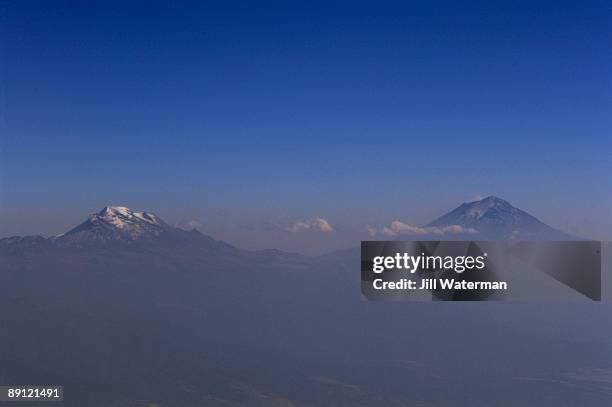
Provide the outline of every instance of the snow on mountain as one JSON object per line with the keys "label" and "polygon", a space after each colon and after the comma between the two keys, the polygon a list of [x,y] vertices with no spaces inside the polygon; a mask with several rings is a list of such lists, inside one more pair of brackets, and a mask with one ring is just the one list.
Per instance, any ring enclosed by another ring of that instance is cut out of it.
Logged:
{"label": "snow on mountain", "polygon": [[172,228],[154,214],[147,212],[134,211],[126,207],[120,206],[108,206],[97,213],[91,214],[87,220],[64,234],[56,238],[65,241],[133,241],[143,239],[149,239],[158,236],[162,233]]}
{"label": "snow on mountain", "polygon": [[111,207],[107,207],[97,214],[91,215],[90,219],[98,220],[109,223],[121,229],[128,230],[137,233],[142,230],[142,225],[151,225],[163,228],[168,226],[159,218],[155,214],[144,212],[133,211],[126,207],[118,206],[113,206]]}
{"label": "snow on mountain", "polygon": [[83,222],[65,233],[48,238],[37,236],[12,237],[0,239],[0,255],[34,255],[42,253],[54,253],[60,255],[75,253],[107,253],[114,250],[125,253],[125,249],[132,253],[144,253],[152,259],[159,259],[165,256],[169,259],[206,259],[211,261],[215,258],[230,262],[244,255],[244,251],[224,242],[218,241],[194,229],[186,230],[171,226],[151,212],[135,211],[123,206],[109,206],[96,213],[92,214]]}
{"label": "snow on mountain", "polygon": [[[232,257],[237,256],[238,249],[226,243],[220,242],[195,230],[188,231],[168,225],[155,214],[143,211],[135,211],[123,206],[109,206],[89,216],[87,220],[65,233],[48,239],[38,236],[15,237],[0,239],[0,252],[12,253],[25,252],[43,252],[60,248],[67,249],[129,247],[155,247],[156,252],[163,249],[182,250],[193,250],[200,254],[215,254],[224,253]],[[466,203],[419,229],[427,232],[432,230],[453,231],[450,235],[445,234],[444,239],[489,240],[580,240],[580,239],[557,230],[543,223],[533,216],[513,206],[505,200],[492,196],[478,201]],[[440,234],[432,233],[431,239],[440,239]],[[418,233],[419,238],[424,238],[424,234]]]}

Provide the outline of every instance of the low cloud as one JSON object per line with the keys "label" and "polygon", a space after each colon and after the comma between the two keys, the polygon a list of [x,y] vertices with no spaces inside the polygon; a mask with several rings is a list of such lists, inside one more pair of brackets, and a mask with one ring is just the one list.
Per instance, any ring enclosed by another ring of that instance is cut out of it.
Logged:
{"label": "low cloud", "polygon": [[479,233],[476,229],[470,228],[465,228],[459,225],[420,227],[404,223],[398,220],[394,220],[391,224],[380,229],[378,229],[368,226],[368,231],[371,236],[383,236],[392,237],[405,235],[410,236],[433,235],[442,236],[452,234],[475,234]]}
{"label": "low cloud", "polygon": [[287,231],[294,233],[304,232],[311,231],[327,233],[331,232],[334,230],[327,220],[320,218],[314,218],[307,220],[303,221],[299,221],[293,224],[286,228]]}

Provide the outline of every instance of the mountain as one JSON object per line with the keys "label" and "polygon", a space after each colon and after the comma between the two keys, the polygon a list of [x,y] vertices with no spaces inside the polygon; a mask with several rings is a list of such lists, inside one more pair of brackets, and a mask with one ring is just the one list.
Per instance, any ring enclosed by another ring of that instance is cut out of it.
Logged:
{"label": "mountain", "polygon": [[[576,240],[577,238],[546,225],[535,217],[524,211],[513,206],[505,200],[494,196],[490,196],[481,200],[462,204],[457,208],[430,223],[425,227],[445,227],[458,225],[464,228],[474,229],[478,231],[477,239],[484,240]],[[473,234],[471,239],[475,238]]]}
{"label": "mountain", "polygon": [[90,215],[84,222],[62,234],[48,238],[37,236],[13,237],[0,240],[0,249],[4,252],[10,251],[23,252],[46,252],[56,249],[72,250],[85,249],[140,249],[164,246],[176,248],[178,246],[188,247],[193,246],[212,246],[216,249],[237,249],[225,243],[216,241],[194,229],[189,231],[174,227],[169,225],[156,215],[149,212],[134,211],[129,208],[121,206],[107,206],[99,212]]}
{"label": "mountain", "polygon": [[[193,229],[189,231],[171,226],[154,213],[143,211],[135,211],[123,206],[107,206],[99,212],[92,214],[82,223],[63,234],[48,238],[37,236],[18,236],[0,239],[0,254],[11,254],[15,255],[49,253],[60,251],[102,252],[107,251],[143,251],[158,258],[165,256],[169,259],[191,260],[198,259],[207,263],[220,260],[226,263],[248,262],[288,264],[296,261],[303,266],[305,257],[273,250],[251,251],[240,249],[224,242],[218,241]],[[423,227],[441,229],[462,227],[472,233],[456,233],[444,235],[444,239],[487,240],[582,240],[547,225],[528,213],[513,206],[505,200],[494,196],[490,196],[481,200],[465,203]],[[440,239],[440,234],[419,235],[420,239]],[[334,258],[334,256],[320,256],[319,262]]]}
{"label": "mountain", "polygon": [[27,259],[41,263],[50,262],[61,263],[66,267],[78,266],[88,267],[92,264],[103,265],[107,268],[120,269],[126,267],[152,269],[204,270],[208,271],[238,269],[297,269],[312,268],[320,263],[301,255],[274,250],[252,251],[238,248],[227,243],[213,239],[195,229],[186,230],[169,225],[158,216],[150,212],[132,210],[122,206],[109,206],[96,213],[92,214],[83,222],[65,233],[48,238],[37,236],[17,236],[0,239],[0,255],[6,260],[7,256],[13,259]]}
{"label": "mountain", "polygon": [[152,239],[157,237],[164,232],[170,232],[172,228],[154,214],[147,212],[143,212],[133,211],[127,207],[117,206],[111,206],[103,208],[100,212],[90,215],[87,220],[64,234],[56,237],[57,241],[86,242],[119,242],[117,241],[130,242],[145,239]]}

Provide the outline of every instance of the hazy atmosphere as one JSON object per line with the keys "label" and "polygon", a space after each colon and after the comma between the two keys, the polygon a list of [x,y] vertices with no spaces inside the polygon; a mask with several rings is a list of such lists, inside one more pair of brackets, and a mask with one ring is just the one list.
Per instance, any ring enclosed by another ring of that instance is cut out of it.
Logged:
{"label": "hazy atmosphere", "polygon": [[496,194],[558,229],[589,238],[610,239],[612,227],[610,88],[610,7],[603,2],[524,2],[510,6],[500,2],[446,2],[405,4],[311,3],[307,5],[208,3],[174,5],[157,3],[3,2],[1,27],[0,236],[62,233],[109,204],[154,212],[172,224],[194,228],[247,249],[273,247],[312,254],[353,246],[368,236],[368,226],[378,228],[396,220],[420,226],[465,202]]}
{"label": "hazy atmosphere", "polygon": [[612,5],[602,1],[483,1],[327,2],[15,1],[0,1],[0,400],[33,400],[14,391],[38,385],[61,386],[63,396],[45,398],[65,407],[310,407],[314,406],[455,407],[610,407],[612,398],[612,241],[612,215],[612,59]]}

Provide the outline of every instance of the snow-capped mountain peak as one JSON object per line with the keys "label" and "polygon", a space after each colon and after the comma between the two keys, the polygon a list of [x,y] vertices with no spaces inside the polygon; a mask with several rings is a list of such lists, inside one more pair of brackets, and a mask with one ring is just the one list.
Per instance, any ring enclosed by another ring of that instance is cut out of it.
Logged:
{"label": "snow-capped mountain peak", "polygon": [[466,213],[473,217],[473,218],[478,219],[485,215],[490,209],[495,208],[500,208],[509,209],[514,208],[508,202],[500,198],[494,196],[490,196],[483,199],[466,203],[467,209]]}
{"label": "snow-capped mountain peak", "polygon": [[107,206],[98,213],[90,216],[89,219],[96,221],[103,221],[113,225],[121,229],[125,229],[143,222],[162,227],[162,226],[166,226],[163,221],[154,214],[148,212],[138,211],[133,211],[127,207],[121,206]]}
{"label": "snow-capped mountain peak", "polygon": [[153,238],[158,236],[165,231],[172,229],[164,221],[153,213],[141,211],[134,211],[127,207],[123,206],[107,206],[97,213],[90,215],[86,221],[62,235],[61,238],[75,240],[80,242],[99,241],[133,241]]}
{"label": "snow-capped mountain peak", "polygon": [[453,225],[458,225],[462,227],[477,230],[483,239],[500,240],[516,239],[521,240],[565,240],[574,238],[547,225],[528,213],[513,206],[505,200],[494,196],[490,196],[480,200],[465,203],[448,213],[435,220],[426,226],[434,226],[439,227]]}
{"label": "snow-capped mountain peak", "polygon": [[88,216],[84,222],[64,233],[48,238],[33,236],[20,238],[0,239],[0,256],[3,251],[14,252],[54,250],[58,249],[65,250],[101,250],[114,249],[123,250],[127,248],[133,249],[152,250],[194,250],[198,253],[210,253],[216,251],[227,253],[239,250],[226,243],[220,242],[194,229],[189,231],[168,225],[159,217],[153,213],[144,211],[136,211],[124,206],[106,206],[101,210]]}

